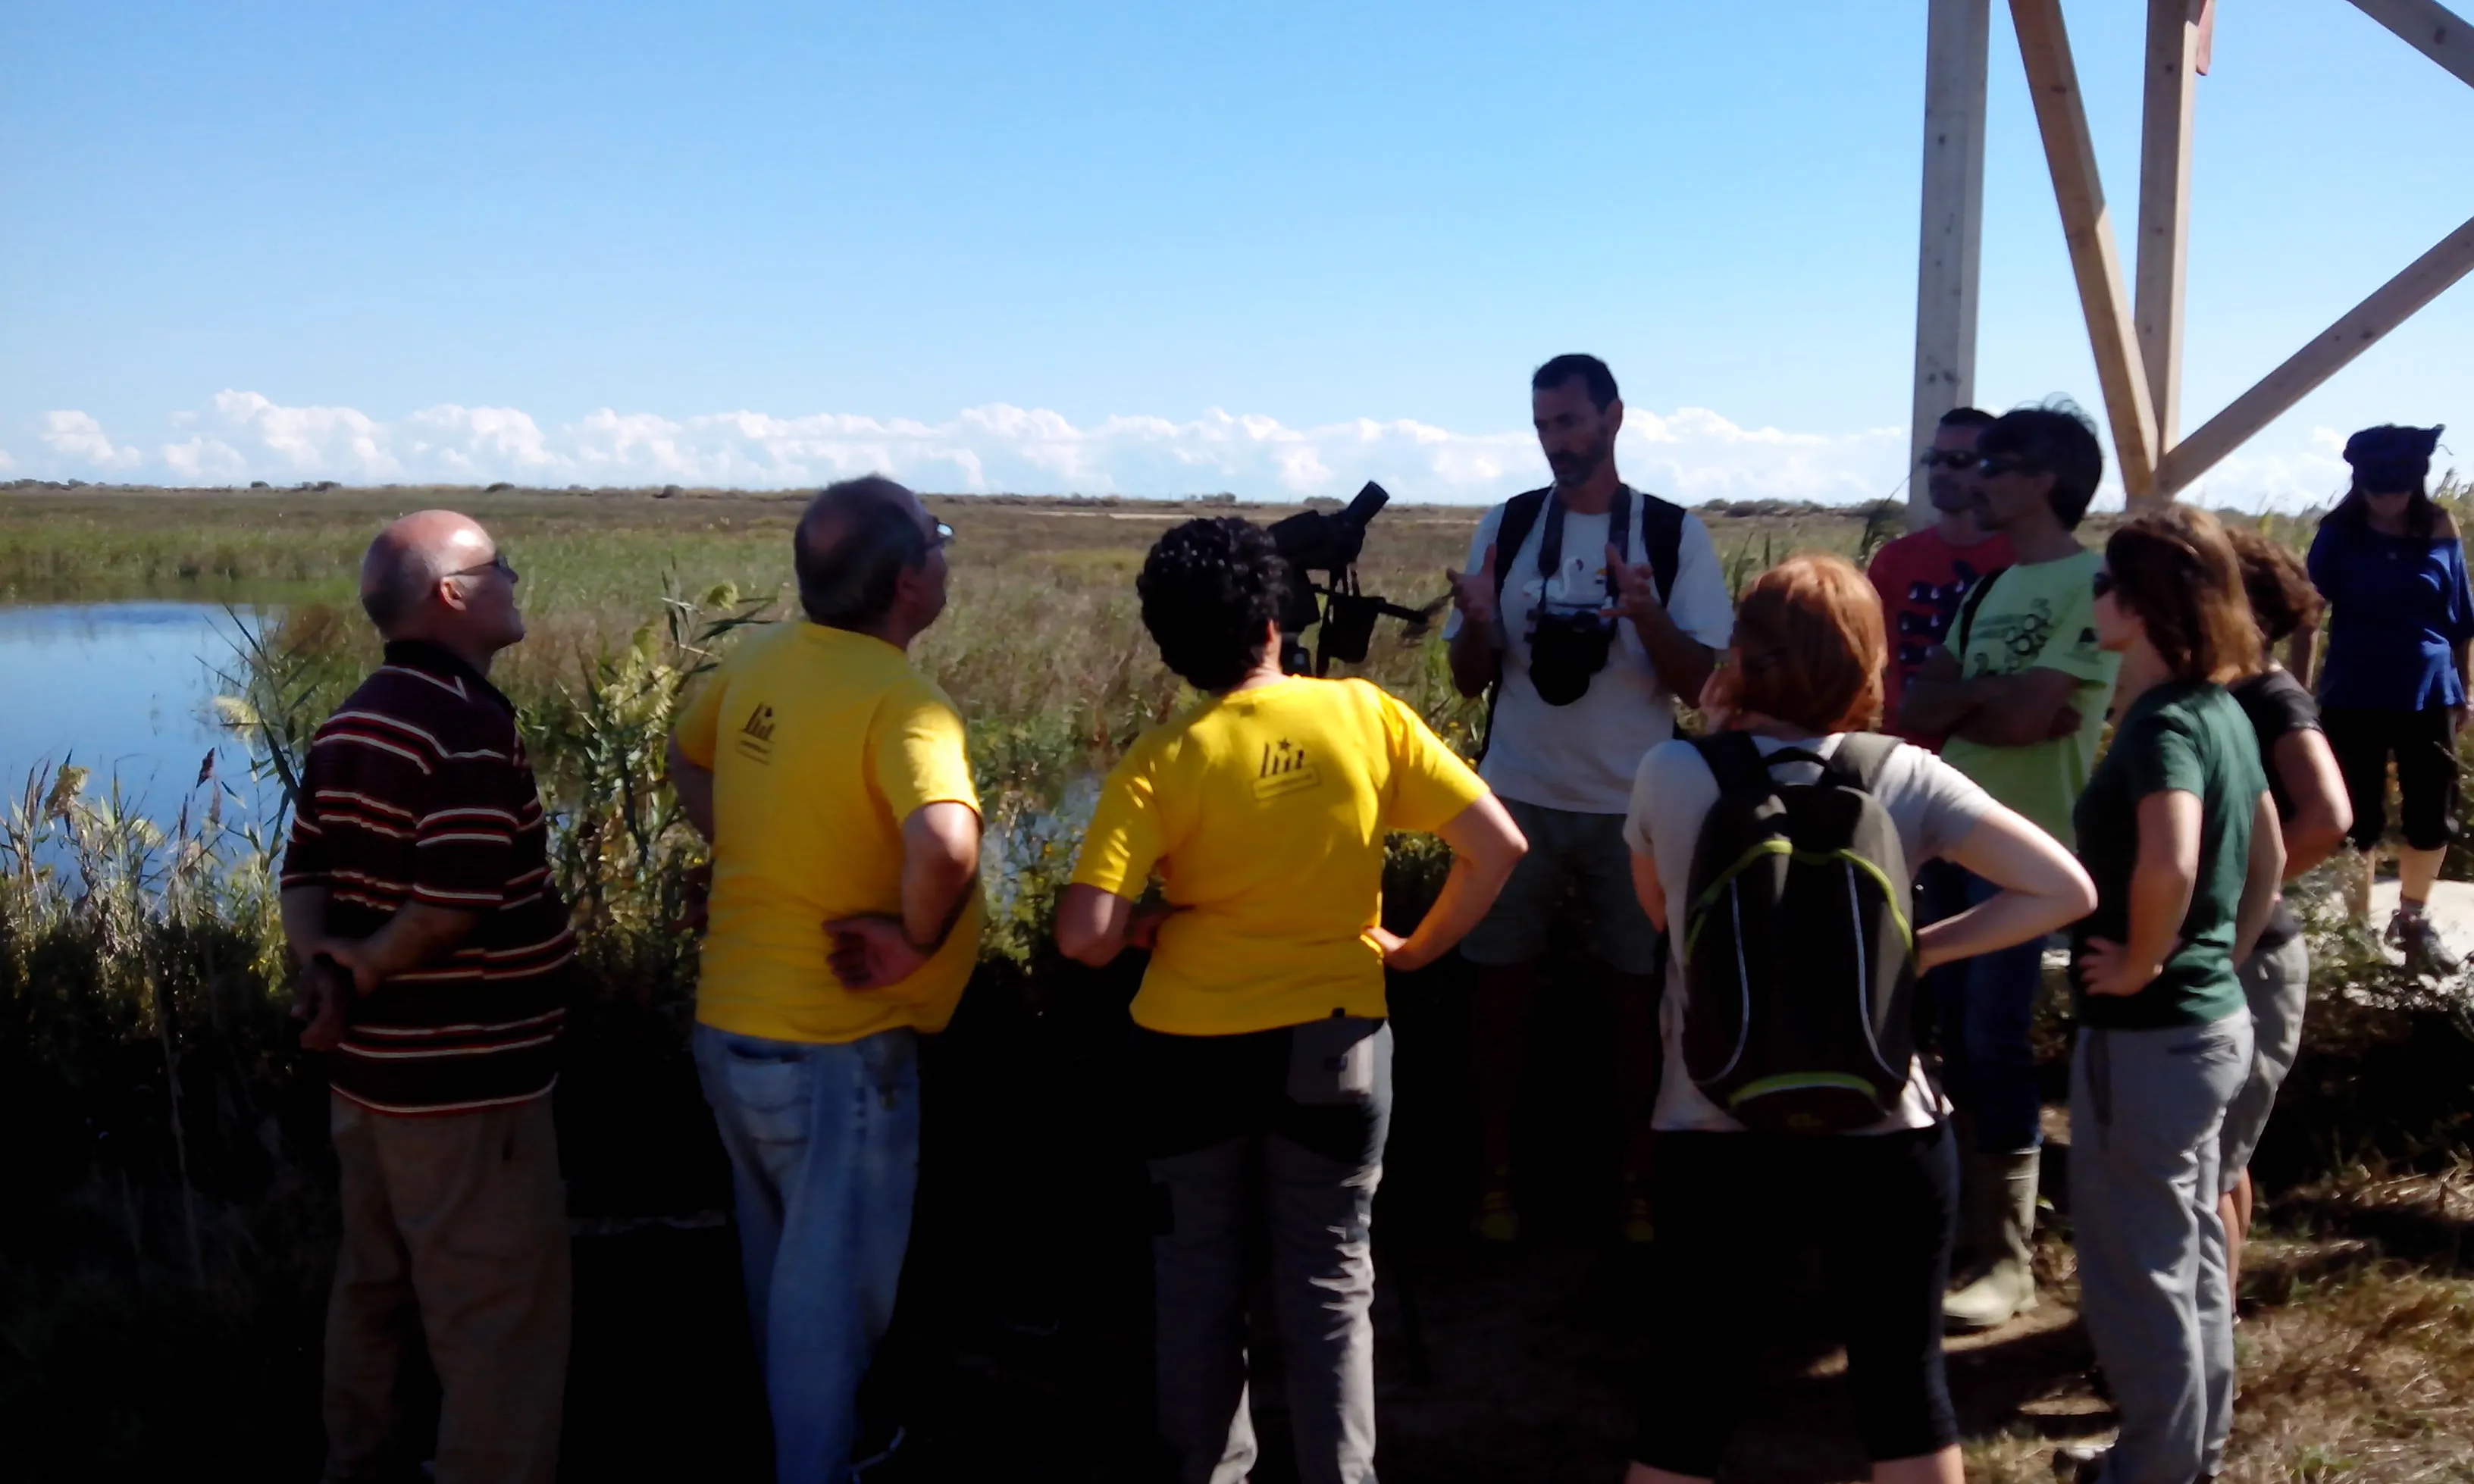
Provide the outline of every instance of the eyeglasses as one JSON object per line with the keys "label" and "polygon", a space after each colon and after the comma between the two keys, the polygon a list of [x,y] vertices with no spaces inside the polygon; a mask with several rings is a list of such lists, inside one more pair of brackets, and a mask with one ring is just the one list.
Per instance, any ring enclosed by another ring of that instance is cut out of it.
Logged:
{"label": "eyeglasses", "polygon": [[2038,470],[2039,466],[2025,459],[1986,456],[1976,460],[1976,470],[1980,477],[1994,477],[2004,474],[2034,472]]}
{"label": "eyeglasses", "polygon": [[2092,575],[2091,582],[2092,596],[2099,598],[2107,596],[2116,591],[2116,581],[2109,570],[2099,570]]}
{"label": "eyeglasses", "polygon": [[498,552],[487,563],[446,574],[450,577],[479,576],[486,573],[495,572],[504,577],[511,586],[520,581],[520,576],[503,552]]}
{"label": "eyeglasses", "polygon": [[1918,467],[1928,472],[1942,467],[1955,473],[1969,471],[1977,465],[1979,459],[1973,453],[1951,450],[1927,450],[1918,459]]}

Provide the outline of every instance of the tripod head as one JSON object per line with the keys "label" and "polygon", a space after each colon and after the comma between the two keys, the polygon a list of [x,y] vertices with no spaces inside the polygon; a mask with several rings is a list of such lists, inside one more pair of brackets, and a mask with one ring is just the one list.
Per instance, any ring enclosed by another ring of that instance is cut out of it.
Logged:
{"label": "tripod head", "polygon": [[[1405,608],[1361,591],[1355,571],[1369,525],[1391,499],[1387,492],[1370,480],[1345,509],[1333,514],[1311,509],[1272,523],[1268,531],[1289,568],[1289,585],[1280,604],[1281,664],[1285,672],[1323,675],[1333,658],[1358,664],[1366,659],[1376,619],[1389,616],[1408,622],[1412,634],[1422,632],[1433,612]],[[1310,654],[1302,640],[1303,630],[1319,625],[1317,643]]]}

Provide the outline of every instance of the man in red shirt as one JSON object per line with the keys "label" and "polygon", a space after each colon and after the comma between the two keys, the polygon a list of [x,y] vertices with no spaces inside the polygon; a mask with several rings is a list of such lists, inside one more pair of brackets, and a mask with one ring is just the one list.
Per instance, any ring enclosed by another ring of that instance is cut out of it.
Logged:
{"label": "man in red shirt", "polygon": [[1884,694],[1884,727],[1916,744],[1938,750],[1943,738],[1910,732],[1895,725],[1906,683],[1932,648],[1943,644],[1967,591],[1979,579],[2011,565],[2014,558],[2007,536],[1979,529],[1974,515],[1974,470],[1977,436],[1995,418],[1978,408],[1962,406],[1944,414],[1919,468],[1937,517],[1936,524],[1888,543],[1875,555],[1868,573],[1882,604],[1891,651]]}

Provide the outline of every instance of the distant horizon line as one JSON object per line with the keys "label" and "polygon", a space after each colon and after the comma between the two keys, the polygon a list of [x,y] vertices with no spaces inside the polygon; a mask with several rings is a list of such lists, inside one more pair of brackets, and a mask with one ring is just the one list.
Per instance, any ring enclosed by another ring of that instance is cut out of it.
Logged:
{"label": "distant horizon line", "polygon": [[[320,495],[364,495],[423,492],[448,495],[716,499],[720,499],[785,502],[811,498],[825,485],[801,486],[630,485],[526,485],[505,480],[474,485],[427,482],[356,483],[327,479],[280,484],[261,480],[223,485],[161,485],[23,476],[0,481],[0,496],[34,491],[164,497]],[[1165,494],[994,491],[982,492],[913,489],[922,499],[1001,504],[1051,504],[1074,506],[1184,505],[1241,510],[1341,509],[1347,501],[1325,495],[1284,499],[1240,496],[1232,492]],[[1684,505],[1686,510],[1726,515],[1850,514],[1906,508],[1902,494],[1838,501],[1775,497],[1748,499],[1716,498]],[[1492,499],[1441,500],[1393,497],[1390,508],[1482,512],[1503,502]],[[2290,511],[2267,511],[2229,504],[2201,504],[2210,513],[2253,518],[2268,515],[2302,520],[2334,508],[2334,499]],[[2118,491],[2110,507],[2101,494],[2091,514],[2120,514]],[[2433,483],[2436,491],[2447,490],[2456,480],[2453,467]]]}

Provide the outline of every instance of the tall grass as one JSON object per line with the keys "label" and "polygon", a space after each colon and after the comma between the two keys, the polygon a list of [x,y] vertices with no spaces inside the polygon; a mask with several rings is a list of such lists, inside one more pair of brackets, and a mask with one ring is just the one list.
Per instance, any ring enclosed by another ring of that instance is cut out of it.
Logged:
{"label": "tall grass", "polygon": [[[0,584],[16,593],[59,579],[88,595],[197,571],[303,589],[268,625],[241,620],[220,711],[266,786],[254,792],[204,772],[170,820],[149,819],[70,759],[25,777],[0,815],[0,1187],[13,1206],[0,1241],[0,1446],[28,1476],[106,1477],[185,1456],[288,1457],[316,1423],[262,1398],[314,1395],[315,1326],[335,1221],[325,1179],[324,1082],[294,1043],[273,875],[308,737],[376,657],[344,579],[380,509],[314,510],[271,535],[226,510],[179,516],[137,502],[58,526],[0,504]],[[639,499],[635,517],[563,523],[538,501],[485,513],[521,569],[534,634],[495,673],[518,704],[552,819],[553,865],[580,930],[561,1149],[579,1205],[622,1212],[671,1200],[640,1107],[656,1091],[693,1100],[683,1058],[697,958],[683,893],[704,852],[661,776],[671,718],[701,677],[750,627],[780,620],[789,503]],[[1142,636],[1128,580],[1139,549],[1174,512],[939,505],[959,529],[951,610],[916,653],[962,709],[988,830],[983,883],[993,911],[975,990],[1047,978],[1047,927],[1098,776],[1140,732],[1189,699]],[[2314,1162],[2416,1155],[2468,1138],[2462,1088],[2437,1087],[2462,1059],[2436,1052],[2464,1002],[2402,980],[2342,925],[2316,922],[2315,1042],[2331,1050],[2297,1072],[2295,1087],[2327,1133]],[[1442,569],[1464,558],[1470,521],[1406,511],[1376,524],[1365,585],[1415,606],[1442,592]],[[1473,751],[1483,709],[1456,694],[1441,643],[1386,623],[1363,670],[1416,706],[1453,744]],[[1805,513],[1778,530],[1714,514],[1732,585],[1800,546],[1858,549],[1886,528]],[[1417,911],[1444,864],[1432,841],[1398,840],[1386,878],[1395,918]],[[2413,1074],[2361,1085],[2345,1070],[2384,1058]],[[2411,1084],[2429,1089],[2406,1119],[2389,1091]]]}

